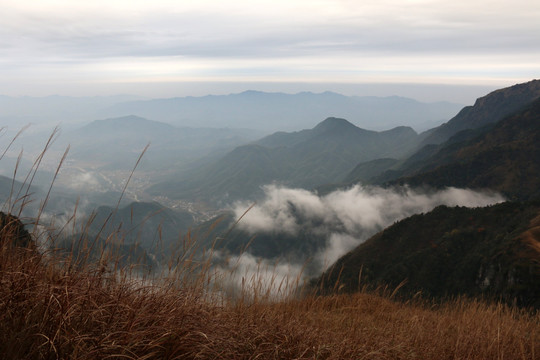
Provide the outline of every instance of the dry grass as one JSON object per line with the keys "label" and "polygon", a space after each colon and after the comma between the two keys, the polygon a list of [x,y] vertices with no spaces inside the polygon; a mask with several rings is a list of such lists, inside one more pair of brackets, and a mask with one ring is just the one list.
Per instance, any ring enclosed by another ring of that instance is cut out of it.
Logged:
{"label": "dry grass", "polygon": [[459,300],[436,306],[400,303],[384,296],[364,293],[323,297],[309,296],[280,302],[209,300],[203,276],[197,281],[189,282],[173,276],[143,282],[126,275],[115,274],[90,266],[69,271],[65,264],[60,265],[33,250],[3,246],[0,255],[0,352],[4,359],[93,359],[116,358],[139,359],[468,359],[536,359],[540,353],[540,316],[501,305],[489,305],[476,301]]}
{"label": "dry grass", "polygon": [[[530,227],[527,231],[522,234],[522,239],[525,243],[529,245],[530,250],[533,251],[531,256],[534,260],[540,258],[540,215],[531,221]],[[536,260],[538,266],[540,266],[540,263]]]}

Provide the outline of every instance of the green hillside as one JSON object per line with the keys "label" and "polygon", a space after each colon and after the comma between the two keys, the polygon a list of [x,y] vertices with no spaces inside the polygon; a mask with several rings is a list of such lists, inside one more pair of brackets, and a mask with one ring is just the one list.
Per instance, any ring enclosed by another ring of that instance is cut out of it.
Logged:
{"label": "green hillside", "polygon": [[471,140],[450,144],[444,147],[422,164],[424,166],[413,175],[399,179],[395,182],[409,184],[413,186],[426,185],[437,187],[449,186],[477,188],[485,188],[501,192],[511,199],[526,199],[540,197],[540,100],[537,100],[518,113],[504,119],[492,127],[487,128],[485,133]]}
{"label": "green hillside", "polygon": [[439,207],[426,214],[414,215],[395,224],[377,234],[343,257],[318,280],[324,290],[337,288],[352,293],[365,285],[372,288],[380,285],[394,288],[404,282],[400,293],[408,297],[419,293],[428,297],[443,297],[460,295],[481,296],[513,302],[528,306],[540,307],[540,258],[538,233],[540,202],[523,204],[519,203],[504,203],[485,208]]}

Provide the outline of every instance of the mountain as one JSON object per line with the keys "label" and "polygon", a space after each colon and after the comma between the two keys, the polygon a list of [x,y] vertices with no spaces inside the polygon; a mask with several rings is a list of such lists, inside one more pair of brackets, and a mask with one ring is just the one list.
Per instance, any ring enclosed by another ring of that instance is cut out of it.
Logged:
{"label": "mountain", "polygon": [[70,157],[102,166],[107,165],[113,168],[131,168],[145,146],[151,144],[143,159],[140,167],[154,169],[166,169],[199,159],[216,151],[227,151],[239,145],[253,140],[259,137],[261,133],[253,130],[221,128],[217,129],[177,127],[169,124],[132,115],[93,121],[78,129],[62,134],[61,141],[64,145],[71,144]]}
{"label": "mountain", "polygon": [[269,132],[276,131],[289,131],[310,126],[314,118],[322,118],[331,116],[347,118],[360,127],[380,130],[402,125],[408,125],[420,131],[425,130],[425,123],[441,123],[455,114],[463,106],[447,102],[423,103],[410,99],[396,96],[388,97],[364,97],[346,96],[330,92],[317,94],[309,92],[295,94],[271,93],[256,91],[246,91],[242,93],[216,96],[190,97],[133,101],[113,105],[102,112],[102,116],[116,117],[128,114],[135,114],[180,126],[205,127],[222,127],[224,123],[228,127],[257,129]]}
{"label": "mountain", "polygon": [[251,144],[239,147],[228,153],[220,159],[196,172],[184,176],[178,175],[173,180],[152,186],[147,190],[151,194],[166,194],[172,198],[197,199],[215,202],[249,198],[259,193],[262,185],[275,182],[292,187],[311,188],[338,180],[348,173],[359,159],[370,160],[382,157],[396,156],[414,147],[417,143],[418,135],[411,128],[401,127],[381,132],[361,129],[344,119],[336,118],[327,118],[312,129],[293,133],[276,133]]}
{"label": "mountain", "polygon": [[422,167],[411,174],[394,181],[391,183],[406,183],[413,186],[428,185],[435,187],[455,186],[456,187],[485,188],[501,192],[511,199],[540,198],[540,140],[540,98],[516,113],[493,125],[484,128],[484,133],[471,139],[464,133],[462,137],[469,140],[449,142],[433,155],[420,163]]}
{"label": "mountain", "polygon": [[174,139],[173,134],[180,131],[171,125],[160,122],[154,121],[131,115],[118,118],[113,118],[102,120],[96,120],[78,129],[67,134],[65,141],[69,141],[72,147],[71,155],[77,158],[84,158],[90,155],[95,160],[102,162],[110,161],[116,158],[127,162],[125,158],[131,154],[136,153],[140,153],[147,143],[156,143],[160,147],[167,147]]}
{"label": "mountain", "polygon": [[318,279],[319,286],[327,290],[338,289],[352,293],[363,286],[374,288],[379,285],[388,286],[392,289],[401,286],[399,292],[405,296],[412,296],[419,293],[428,297],[449,297],[458,295],[479,296],[492,299],[501,299],[509,303],[515,302],[523,306],[540,307],[540,254],[539,247],[540,203],[513,203],[507,202],[484,208],[438,207],[429,213],[416,215],[400,221],[380,232],[341,258],[324,274]]}
{"label": "mountain", "polygon": [[144,134],[150,139],[157,139],[161,136],[164,136],[171,132],[176,132],[178,128],[168,124],[143,118],[138,116],[131,115],[115,118],[111,118],[103,120],[95,120],[73,133],[82,136],[94,137],[96,141],[110,141],[110,139],[140,137]]}
{"label": "mountain", "polygon": [[430,131],[420,146],[431,144],[441,144],[457,133],[463,130],[480,128],[491,123],[495,123],[526,105],[536,99],[540,98],[540,80],[532,80],[532,81],[497,90],[487,95],[476,100],[475,105],[465,107],[454,117],[449,121]]}
{"label": "mountain", "polygon": [[359,164],[349,173],[345,177],[342,182],[345,184],[364,183],[369,183],[371,179],[377,176],[387,170],[400,163],[400,161],[396,159],[388,158],[382,158],[364,162]]}
{"label": "mountain", "polygon": [[[534,90],[540,87],[540,81],[535,81],[496,91],[478,100],[474,108],[463,111],[469,114],[469,128],[457,132],[442,143],[425,145],[408,156],[391,159],[378,159],[374,161],[361,162],[333,188],[358,183],[383,185],[408,183],[415,186],[426,184],[437,187],[450,186],[484,188],[490,188],[501,191],[511,198],[520,199],[538,196],[538,168],[532,159],[538,158],[538,103],[540,97],[522,106],[523,101],[534,96]],[[448,123],[466,126],[463,122],[453,121],[466,118],[458,116]],[[506,113],[510,109],[514,109],[511,114],[490,122],[497,118],[495,114]],[[431,130],[430,134],[436,133],[444,127]],[[474,127],[487,122],[483,127]],[[426,137],[425,133],[419,136]]]}
{"label": "mountain", "polygon": [[86,223],[85,236],[90,238],[95,237],[100,237],[104,239],[112,239],[117,243],[131,246],[136,244],[149,253],[155,254],[163,252],[170,253],[171,247],[176,248],[180,240],[180,236],[186,233],[193,224],[194,220],[190,212],[174,211],[155,202],[135,202],[117,210],[108,206],[98,207],[89,217]]}
{"label": "mountain", "polygon": [[32,128],[34,128],[47,123],[56,125],[62,123],[65,128],[67,124],[78,123],[85,121],[89,121],[98,117],[101,110],[112,106],[116,104],[131,101],[141,100],[141,97],[126,95],[85,97],[77,97],[53,95],[51,96],[39,97],[21,96],[23,97],[0,96],[0,117],[2,124],[17,129],[29,123],[33,124]]}

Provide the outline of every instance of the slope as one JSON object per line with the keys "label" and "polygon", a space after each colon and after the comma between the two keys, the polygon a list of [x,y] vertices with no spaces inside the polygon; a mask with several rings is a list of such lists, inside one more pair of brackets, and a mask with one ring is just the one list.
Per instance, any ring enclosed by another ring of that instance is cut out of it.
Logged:
{"label": "slope", "polygon": [[423,162],[423,167],[410,176],[401,178],[393,183],[406,183],[413,186],[428,185],[436,187],[453,186],[460,187],[487,188],[501,192],[511,199],[526,199],[540,197],[540,99],[535,101],[520,112],[506,118],[492,127],[485,128],[485,133],[470,140],[459,142],[449,143],[427,160]]}
{"label": "slope", "polygon": [[318,280],[324,289],[340,288],[345,291],[355,291],[365,284],[372,288],[382,284],[394,288],[405,282],[400,292],[408,297],[419,292],[428,297],[442,297],[459,295],[480,296],[503,299],[508,302],[517,301],[520,305],[540,307],[540,252],[534,250],[530,245],[539,241],[538,232],[534,231],[540,212],[540,202],[523,204],[508,202],[485,208],[439,207],[426,214],[414,215],[395,224],[377,234],[340,259]]}
{"label": "slope", "polygon": [[432,144],[440,144],[446,141],[452,136],[462,130],[479,128],[489,124],[497,122],[508,115],[518,110],[527,104],[540,97],[540,80],[532,80],[532,81],[497,90],[487,95],[476,100],[474,106],[469,106],[462,109],[456,116],[446,123],[431,131],[421,144],[421,146]]}

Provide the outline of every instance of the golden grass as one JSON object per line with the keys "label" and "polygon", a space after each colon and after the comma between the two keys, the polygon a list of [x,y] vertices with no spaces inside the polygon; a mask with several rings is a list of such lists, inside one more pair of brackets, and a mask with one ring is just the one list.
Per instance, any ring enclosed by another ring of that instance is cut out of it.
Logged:
{"label": "golden grass", "polygon": [[[540,258],[540,215],[532,219],[529,229],[523,233],[521,237],[524,242],[529,245],[530,250],[534,252],[531,256],[534,260]],[[540,262],[536,261],[538,266],[540,266]]]}
{"label": "golden grass", "polygon": [[33,250],[3,246],[0,252],[0,353],[3,359],[101,359],[109,358],[142,359],[446,359],[536,359],[540,353],[540,315],[496,304],[490,305],[477,301],[460,299],[439,305],[401,303],[384,296],[365,293],[351,295],[309,296],[281,301],[229,301],[222,298],[210,301],[204,286],[206,280],[188,283],[172,276],[146,281],[105,271],[101,268],[90,266],[70,271]]}

